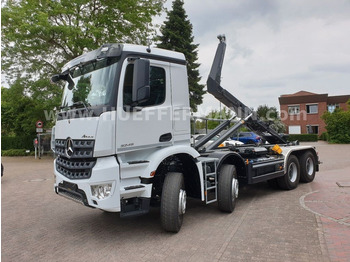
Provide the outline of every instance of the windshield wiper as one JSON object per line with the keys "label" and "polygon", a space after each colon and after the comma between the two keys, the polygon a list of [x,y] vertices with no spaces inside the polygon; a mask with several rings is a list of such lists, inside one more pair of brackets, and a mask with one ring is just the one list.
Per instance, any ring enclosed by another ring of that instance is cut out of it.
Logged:
{"label": "windshield wiper", "polygon": [[89,112],[90,112],[90,108],[89,110],[88,106],[92,106],[88,103],[86,103],[82,101],[77,101],[79,102],[74,102],[73,104],[68,107],[71,108],[80,108],[77,106],[81,106],[81,105]]}
{"label": "windshield wiper", "polygon": [[76,108],[81,108],[78,106],[83,106],[86,111],[90,112],[90,109],[88,107],[92,106],[88,103],[86,103],[82,101],[77,101],[79,102],[74,102],[74,103],[68,106],[69,105],[65,105],[58,107],[62,110],[63,108],[64,110]]}

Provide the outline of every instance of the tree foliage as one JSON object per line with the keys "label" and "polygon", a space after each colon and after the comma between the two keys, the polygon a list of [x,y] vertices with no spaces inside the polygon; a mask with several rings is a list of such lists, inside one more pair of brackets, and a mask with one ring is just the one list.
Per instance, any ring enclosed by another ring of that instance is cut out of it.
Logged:
{"label": "tree foliage", "polygon": [[[39,119],[46,121],[45,113],[58,106],[61,100],[62,90],[60,86],[50,83],[49,79],[51,75],[58,73],[66,62],[82,54],[84,50],[93,50],[105,43],[118,42],[142,44],[146,44],[147,40],[154,31],[152,23],[152,17],[162,12],[164,0],[129,0],[119,1],[97,0],[10,0],[4,2],[2,6],[1,24],[2,44],[2,70],[8,77],[7,81],[11,85],[10,89],[2,89],[2,134],[12,135],[35,134],[35,122]],[[51,120],[47,119],[46,126],[50,125]]]}
{"label": "tree foliage", "polygon": [[267,105],[259,105],[256,112],[260,119],[265,120],[273,120],[278,118],[278,112],[276,108],[277,107],[270,107]]}
{"label": "tree foliage", "polygon": [[[219,110],[212,110],[207,116],[206,114],[206,118],[211,119],[218,119],[226,120],[231,118],[232,117],[232,113],[228,108],[224,107],[221,111]],[[205,120],[197,120],[195,123],[196,129],[205,129],[206,127],[210,130],[211,130],[218,126],[221,122],[219,121],[211,120],[207,120],[207,125]]]}
{"label": "tree foliage", "polygon": [[325,121],[326,125],[327,132],[329,137],[329,141],[333,143],[350,143],[350,99],[348,102],[348,106],[349,110],[345,111],[341,109],[336,109],[333,113],[327,112],[329,111],[325,112],[322,116],[322,119]]}
{"label": "tree foliage", "polygon": [[2,69],[14,76],[23,72],[41,77],[54,72],[58,72],[64,63],[82,54],[84,49],[93,50],[105,43],[116,42],[123,42],[145,44],[152,30],[152,16],[159,14],[163,5],[164,0],[130,0],[118,1],[96,0],[59,0],[55,1],[49,0],[23,0],[19,1],[7,1],[3,7],[1,19],[2,27]]}
{"label": "tree foliage", "polygon": [[187,68],[190,97],[190,104],[191,108],[195,113],[197,110],[197,106],[201,104],[203,100],[203,95],[205,94],[204,85],[200,85],[199,82],[201,78],[199,74],[199,64],[195,62],[198,60],[198,44],[193,44],[194,38],[192,34],[192,26],[184,9],[182,0],[174,0],[172,6],[172,10],[168,12],[167,20],[164,23],[160,30],[162,35],[158,37],[159,43],[157,47],[184,53],[187,63]]}
{"label": "tree foliage", "polygon": [[51,127],[53,118],[47,120],[45,112],[49,112],[57,102],[57,97],[52,98],[54,99],[45,100],[45,94],[41,97],[35,96],[28,96],[20,78],[9,89],[2,87],[1,90],[1,111],[2,115],[1,124],[1,134],[7,136],[35,136],[36,132],[35,127],[36,120],[43,120],[45,127]]}
{"label": "tree foliage", "polygon": [[285,126],[282,122],[279,117],[279,112],[278,112],[276,107],[270,107],[267,105],[259,105],[256,112],[260,120],[267,121],[270,123],[270,128],[271,128],[277,132],[280,133],[282,133],[286,131],[286,127]]}

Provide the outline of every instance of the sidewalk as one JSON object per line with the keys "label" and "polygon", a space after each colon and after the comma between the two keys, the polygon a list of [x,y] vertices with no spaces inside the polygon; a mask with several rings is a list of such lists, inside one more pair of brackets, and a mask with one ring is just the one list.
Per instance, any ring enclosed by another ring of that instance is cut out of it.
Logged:
{"label": "sidewalk", "polygon": [[[350,261],[350,145],[327,145],[319,141],[317,148],[320,152],[320,158],[323,163],[320,167],[320,171],[317,175],[317,180],[310,184],[313,191],[305,195],[300,198],[300,202],[303,207],[316,215],[323,230],[322,234],[324,238],[331,261]],[[339,157],[328,157],[333,154]]]}

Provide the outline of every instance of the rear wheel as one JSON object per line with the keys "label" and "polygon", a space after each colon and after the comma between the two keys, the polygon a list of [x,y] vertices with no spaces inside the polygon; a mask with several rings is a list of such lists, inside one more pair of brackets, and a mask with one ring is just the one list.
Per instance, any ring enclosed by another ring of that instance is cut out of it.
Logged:
{"label": "rear wheel", "polygon": [[316,169],[316,160],[314,155],[309,151],[307,151],[301,156],[300,161],[300,181],[307,183],[311,182],[314,180]]}
{"label": "rear wheel", "polygon": [[186,208],[186,190],[185,192],[183,173],[171,172],[166,175],[163,186],[161,201],[161,220],[162,226],[166,231],[173,232],[178,232],[182,226],[183,218]]}
{"label": "rear wheel", "polygon": [[299,162],[296,156],[292,155],[290,155],[288,159],[287,166],[287,171],[285,175],[277,179],[278,183],[278,184],[282,189],[289,190],[295,189],[298,185],[300,178],[300,167]]}
{"label": "rear wheel", "polygon": [[221,167],[219,176],[218,181],[218,205],[220,210],[222,211],[231,213],[234,209],[237,201],[239,191],[239,187],[235,166],[233,165],[226,164]]}

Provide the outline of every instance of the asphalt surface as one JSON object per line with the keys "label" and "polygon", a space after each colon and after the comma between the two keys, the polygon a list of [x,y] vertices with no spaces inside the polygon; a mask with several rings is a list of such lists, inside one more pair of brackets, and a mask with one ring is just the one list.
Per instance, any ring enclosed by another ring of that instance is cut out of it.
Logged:
{"label": "asphalt surface", "polygon": [[181,231],[176,234],[164,232],[160,225],[159,209],[153,208],[149,214],[139,217],[121,219],[118,214],[106,213],[96,209],[90,209],[55,195],[53,188],[53,163],[51,158],[36,160],[32,157],[1,158],[6,170],[2,178],[1,229],[1,255],[2,261],[231,261],[350,261],[350,145],[329,145],[323,142],[313,143],[317,148],[322,163],[321,171],[317,173],[314,182],[307,184],[300,184],[297,189],[290,191],[271,189],[266,182],[240,189],[240,194],[235,211],[231,214],[220,213],[215,202],[208,206],[196,200],[188,200],[187,209]]}

